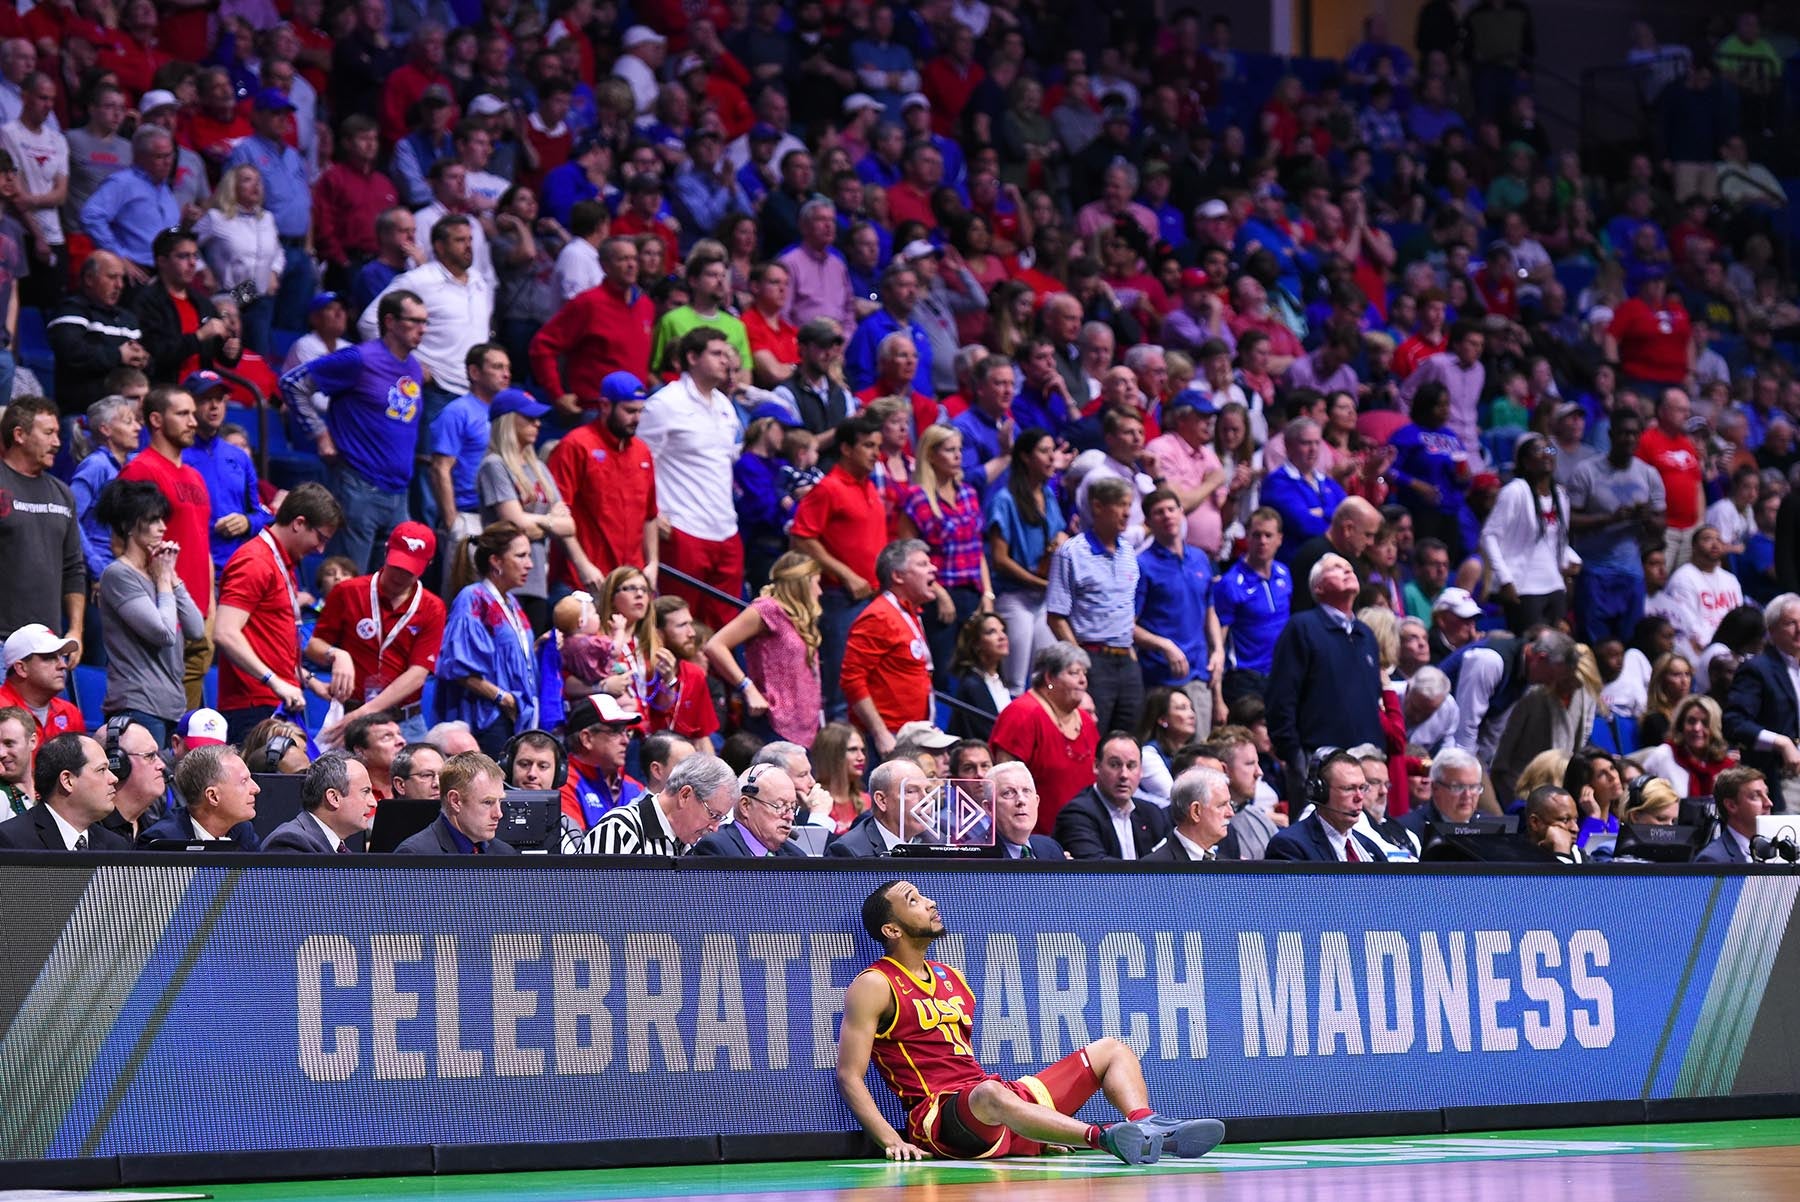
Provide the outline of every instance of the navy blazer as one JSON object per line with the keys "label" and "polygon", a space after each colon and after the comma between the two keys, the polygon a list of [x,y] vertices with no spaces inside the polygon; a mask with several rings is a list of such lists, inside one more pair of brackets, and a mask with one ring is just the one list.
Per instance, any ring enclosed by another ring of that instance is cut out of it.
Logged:
{"label": "navy blazer", "polygon": [[[733,822],[704,837],[689,849],[687,855],[738,858],[755,858],[744,841],[738,822]],[[780,846],[769,851],[769,855],[777,857],[806,857],[806,852],[790,838]]]}
{"label": "navy blazer", "polygon": [[[61,830],[47,806],[40,804],[0,824],[0,848],[27,850],[71,851],[65,843]],[[99,823],[87,827],[88,851],[121,851],[132,849],[129,841]]]}
{"label": "navy blazer", "polygon": [[948,733],[962,739],[990,740],[998,712],[985,682],[975,671],[957,676],[953,684],[952,696],[978,712],[970,712],[959,707],[951,707]]}
{"label": "navy blazer", "polygon": [[[137,842],[138,848],[147,848],[158,841],[198,842],[190,812],[184,806],[173,810],[165,817],[140,833]],[[261,839],[250,820],[232,827],[225,836],[243,851],[254,852],[261,850]]]}
{"label": "navy blazer", "polygon": [[335,854],[335,849],[324,831],[309,811],[304,811],[275,829],[261,847],[262,852],[289,852],[323,854]]}
{"label": "navy blazer", "polygon": [[[452,840],[447,825],[441,817],[432,821],[426,828],[400,843],[394,850],[394,854],[437,855],[459,856],[463,854]],[[517,849],[497,837],[487,842],[485,855],[518,855]]]}
{"label": "navy blazer", "polygon": [[[1199,862],[1189,852],[1186,846],[1171,833],[1161,845],[1142,858],[1144,862],[1167,863],[1186,863]],[[1216,846],[1213,854],[1217,859],[1218,851]]]}
{"label": "navy blazer", "polygon": [[829,840],[824,852],[825,857],[856,858],[882,857],[889,854],[887,846],[877,829],[873,810],[869,810],[858,817],[847,830]]}
{"label": "navy blazer", "polygon": [[[1123,859],[1122,851],[1109,807],[1091,785],[1071,799],[1056,816],[1055,840],[1076,860]],[[1172,831],[1172,822],[1164,809],[1152,803],[1134,804],[1131,817],[1136,858],[1143,859]]]}
{"label": "navy blazer", "polygon": [[[1029,843],[1034,859],[1056,862],[1064,862],[1066,858],[1064,847],[1051,837],[1034,833],[1029,836]],[[997,834],[995,842],[982,858],[1009,859],[1013,858]]]}
{"label": "navy blazer", "polygon": [[[1321,816],[1316,810],[1302,821],[1283,830],[1270,840],[1264,856],[1267,860],[1342,863],[1331,843]],[[1386,855],[1375,842],[1353,829],[1349,835],[1356,840],[1359,853],[1368,862],[1386,862]]]}
{"label": "navy blazer", "polygon": [[[1772,781],[1779,781],[1784,770],[1779,752],[1758,750],[1756,746],[1757,735],[1764,729],[1790,734],[1800,727],[1800,703],[1781,655],[1773,646],[1767,646],[1763,651],[1740,665],[1731,685],[1723,713],[1723,732],[1728,742],[1743,749],[1743,765],[1759,769]],[[1785,809],[1780,789],[1775,787],[1771,792],[1775,810]]]}
{"label": "navy blazer", "polygon": [[[1292,615],[1279,637],[1265,694],[1268,730],[1277,756],[1288,764],[1296,761],[1300,753],[1327,746],[1342,748],[1368,743],[1382,747],[1385,737],[1381,723],[1382,684],[1378,662],[1379,651],[1371,628],[1356,620],[1348,633],[1320,607]],[[1296,594],[1303,585],[1296,578]]]}
{"label": "navy blazer", "polygon": [[1720,834],[1697,854],[1693,862],[1698,863],[1727,864],[1746,864],[1750,862],[1744,854],[1737,841],[1724,829]]}

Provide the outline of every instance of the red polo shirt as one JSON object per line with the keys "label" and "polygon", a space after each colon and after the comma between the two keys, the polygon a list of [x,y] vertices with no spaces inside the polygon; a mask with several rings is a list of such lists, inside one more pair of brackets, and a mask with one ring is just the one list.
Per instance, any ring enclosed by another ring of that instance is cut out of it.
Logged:
{"label": "red polo shirt", "polygon": [[1654,468],[1661,477],[1666,492],[1666,524],[1672,529],[1687,530],[1701,522],[1703,500],[1698,492],[1703,478],[1702,459],[1695,444],[1685,433],[1674,436],[1667,435],[1658,424],[1652,423],[1641,435],[1636,457]]}
{"label": "red polo shirt", "polygon": [[[57,695],[50,699],[44,721],[37,724],[33,745],[33,754],[49,738],[68,733],[86,733],[85,721],[78,706],[63,696]],[[10,680],[0,687],[0,707],[16,707],[32,713],[32,708],[14,689]]]}
{"label": "red polo shirt", "polygon": [[[267,538],[259,536],[244,543],[227,562],[220,579],[219,604],[241,609],[249,615],[242,632],[252,651],[278,676],[294,684],[300,658],[293,568],[271,532]],[[247,674],[226,656],[219,656],[218,707],[223,710],[280,705],[280,698],[269,688]]]}
{"label": "red polo shirt", "polygon": [[798,327],[776,315],[773,326],[765,316],[753,308],[743,318],[749,345],[753,355],[762,351],[768,351],[781,363],[791,368],[799,364],[800,358],[797,338]]}
{"label": "red polo shirt", "polygon": [[209,613],[212,605],[212,588],[210,538],[211,532],[211,500],[204,477],[192,466],[171,463],[152,447],[137,455],[120,474],[120,479],[150,482],[170,500],[171,509],[165,538],[181,545],[176,561],[176,572],[203,615]]}
{"label": "red polo shirt", "polygon": [[[878,490],[869,478],[857,481],[840,465],[834,466],[797,506],[791,528],[793,537],[817,539],[826,551],[874,587],[876,558],[887,543],[887,513]],[[827,583],[843,584],[827,574]]]}
{"label": "red polo shirt", "polygon": [[[648,447],[641,439],[633,438],[629,445],[621,444],[606,428],[602,420],[594,420],[565,435],[547,462],[560,494],[574,516],[577,542],[602,576],[620,565],[645,566],[643,527],[658,515],[654,467]],[[572,563],[558,545],[554,551],[559,578],[574,587],[582,586]]]}
{"label": "red polo shirt", "polygon": [[1626,376],[1662,384],[1678,385],[1684,381],[1688,371],[1691,322],[1681,300],[1672,295],[1665,299],[1660,309],[1653,309],[1642,299],[1633,296],[1618,306],[1609,331],[1618,343],[1622,372]]}
{"label": "red polo shirt", "polygon": [[886,594],[878,595],[852,625],[846,644],[840,679],[845,700],[853,706],[864,698],[872,700],[886,730],[896,733],[905,722],[930,718],[931,675],[922,624],[916,611],[906,608]]}
{"label": "red polo shirt", "polygon": [[[319,638],[350,653],[356,672],[355,704],[370,693],[372,678],[378,691],[411,667],[422,667],[428,674],[435,671],[447,612],[443,600],[417,585],[418,606],[407,618],[413,595],[391,610],[376,592],[381,614],[377,624],[370,605],[370,590],[375,574],[345,581],[332,591],[314,633]],[[417,690],[400,701],[403,706],[419,699]]]}
{"label": "red polo shirt", "polygon": [[566,303],[539,330],[530,343],[529,356],[533,376],[551,397],[573,392],[590,409],[599,403],[600,385],[609,373],[625,370],[645,380],[649,375],[654,305],[639,287],[623,295],[607,284],[584,291]]}

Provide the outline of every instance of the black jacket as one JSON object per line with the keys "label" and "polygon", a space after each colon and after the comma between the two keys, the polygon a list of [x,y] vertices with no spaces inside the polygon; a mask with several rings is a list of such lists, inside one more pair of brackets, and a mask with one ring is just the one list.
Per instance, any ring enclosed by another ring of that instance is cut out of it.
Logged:
{"label": "black jacket", "polygon": [[[60,851],[70,850],[63,840],[62,832],[48,808],[40,804],[0,824],[0,848]],[[130,843],[99,822],[87,828],[88,851],[124,851],[132,849]]]}
{"label": "black jacket", "polygon": [[[143,830],[138,837],[137,845],[141,850],[159,842],[197,842],[194,825],[190,812],[184,808],[176,808],[156,823]],[[261,849],[261,840],[251,821],[245,821],[231,828],[226,837],[245,852],[255,852]]]}
{"label": "black jacket", "polygon": [[[1075,796],[1058,813],[1055,826],[1055,839],[1075,860],[1122,859],[1122,849],[1106,803],[1091,786]],[[1155,804],[1135,804],[1131,816],[1136,858],[1142,859],[1171,833],[1172,823],[1166,812]]]}
{"label": "black jacket", "polygon": [[[691,856],[706,856],[749,859],[754,858],[743,838],[739,824],[735,822],[724,826],[696,842],[687,854]],[[776,857],[796,857],[805,858],[806,852],[790,838],[780,846],[769,850],[769,855]]]}
{"label": "black jacket", "polygon": [[[196,355],[203,370],[217,366],[236,367],[240,356],[224,357],[223,352],[224,338],[213,337],[202,340],[194,334],[183,334],[173,298],[158,279],[136,290],[130,301],[142,333],[140,341],[152,359],[146,373],[154,383],[181,383],[181,366]],[[211,301],[196,291],[191,291],[188,299],[201,323],[217,315]]]}
{"label": "black jacket", "polygon": [[105,395],[104,376],[124,363],[119,350],[127,342],[143,340],[139,317],[126,307],[102,305],[79,294],[69,296],[48,322],[46,333],[55,361],[54,386],[59,410],[64,417],[85,413],[91,404]]}
{"label": "black jacket", "polygon": [[[1800,703],[1781,655],[1772,645],[1739,666],[1728,694],[1723,716],[1723,732],[1728,742],[1744,749],[1743,760],[1746,766],[1759,769],[1772,781],[1778,781],[1782,773],[1782,761],[1779,752],[1757,750],[1757,737],[1763,728],[1792,735],[1800,724]],[[1771,789],[1771,796],[1777,811],[1783,810],[1784,802],[1779,789]]]}

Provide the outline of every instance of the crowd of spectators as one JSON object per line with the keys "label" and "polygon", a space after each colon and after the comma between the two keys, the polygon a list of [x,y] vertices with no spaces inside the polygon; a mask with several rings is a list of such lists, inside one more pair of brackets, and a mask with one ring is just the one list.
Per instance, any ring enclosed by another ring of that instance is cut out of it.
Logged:
{"label": "crowd of spectators", "polygon": [[[1674,822],[1683,799],[1712,798],[1725,826],[1707,858],[1746,859],[1757,810],[1800,807],[1800,383],[1788,205],[1776,139],[1800,42],[1749,13],[1689,45],[1634,26],[1628,55],[1653,148],[1601,163],[1536,111],[1532,12],[1521,0],[1431,1],[1406,47],[1374,16],[1341,63],[1242,53],[1228,19],[1181,7],[1161,19],[1018,0],[760,0],[735,6],[470,0],[105,5],[80,0],[0,13],[0,551],[5,680],[0,686],[0,844],[92,848],[216,839],[321,853],[355,848],[382,800],[438,798],[443,817],[401,851],[507,852],[496,832],[505,789],[561,789],[559,849],[591,854],[801,854],[795,826],[828,827],[828,855],[886,854],[937,781],[987,778],[997,854],[1038,858],[1416,860],[1442,823],[1517,813],[1519,836],[1568,861],[1605,856],[1621,822]],[[256,772],[303,773],[303,814],[265,841],[254,833]]]}

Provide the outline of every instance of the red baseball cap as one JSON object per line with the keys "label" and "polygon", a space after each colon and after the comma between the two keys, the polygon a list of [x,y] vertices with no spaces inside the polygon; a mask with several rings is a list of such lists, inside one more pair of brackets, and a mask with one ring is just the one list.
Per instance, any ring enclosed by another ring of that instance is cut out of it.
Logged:
{"label": "red baseball cap", "polygon": [[435,553],[436,541],[433,532],[423,524],[409,521],[396,526],[388,540],[386,551],[386,563],[417,576],[423,576]]}
{"label": "red baseball cap", "polygon": [[1203,289],[1208,287],[1210,282],[1207,274],[1204,270],[1197,268],[1187,268],[1182,271],[1180,278],[1181,287],[1185,289]]}

